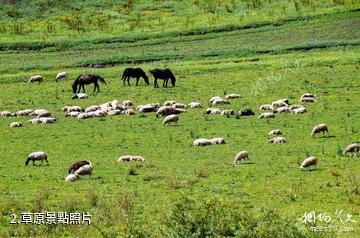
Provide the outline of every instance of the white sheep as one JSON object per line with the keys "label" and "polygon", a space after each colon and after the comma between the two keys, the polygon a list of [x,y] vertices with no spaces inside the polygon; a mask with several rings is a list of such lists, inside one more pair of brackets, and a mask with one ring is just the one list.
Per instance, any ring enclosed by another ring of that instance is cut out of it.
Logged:
{"label": "white sheep", "polygon": [[217,114],[221,114],[221,110],[217,108],[209,108],[207,109],[206,109],[205,113],[208,114],[214,115]]}
{"label": "white sheep", "polygon": [[107,115],[111,116],[115,115],[119,115],[122,114],[122,111],[118,109],[114,109],[116,110],[111,110],[107,112]]}
{"label": "white sheep", "polygon": [[317,102],[317,100],[311,97],[304,97],[300,99],[300,102],[311,102],[309,103],[313,102]]}
{"label": "white sheep", "polygon": [[305,107],[303,105],[299,105],[293,104],[295,105],[290,105],[289,108],[291,110],[301,108]]}
{"label": "white sheep", "polygon": [[226,99],[230,99],[241,98],[241,95],[240,94],[236,94],[232,93],[234,94],[229,94],[225,96]]}
{"label": "white sheep", "polygon": [[316,95],[312,93],[305,93],[300,97],[303,98],[314,98]]}
{"label": "white sheep", "polygon": [[40,75],[36,75],[34,76],[33,76],[29,79],[28,83],[30,84],[35,82],[39,82],[39,85],[41,81],[42,83],[43,77]]}
{"label": "white sheep", "polygon": [[23,109],[25,110],[20,110],[15,113],[16,116],[26,116],[30,115],[33,111],[32,109]]}
{"label": "white sheep", "polygon": [[229,104],[229,102],[224,99],[220,98],[222,99],[217,99],[213,100],[212,104],[214,105]]}
{"label": "white sheep", "polygon": [[246,151],[241,151],[235,156],[234,163],[236,164],[240,162],[242,161],[240,160],[242,160],[246,161],[244,160],[249,159],[249,153]]}
{"label": "white sheep", "polygon": [[260,106],[260,110],[273,110],[273,107],[269,104],[264,104]]}
{"label": "white sheep", "polygon": [[42,117],[38,118],[42,124],[46,124],[53,123],[56,121],[56,118],[52,117]]}
{"label": "white sheep", "polygon": [[70,117],[68,116],[72,117],[76,117],[81,113],[77,111],[73,111],[71,112],[67,112],[69,113],[65,114],[65,117]]}
{"label": "white sheep", "polygon": [[212,103],[216,100],[225,100],[221,97],[219,96],[215,96],[213,97],[208,101],[211,103]]}
{"label": "white sheep", "polygon": [[270,135],[274,135],[279,136],[277,135],[282,135],[282,132],[278,129],[274,129],[272,130],[267,134]]}
{"label": "white sheep", "polygon": [[128,107],[130,107],[134,105],[135,104],[131,101],[129,100],[125,100],[122,102],[123,106]]}
{"label": "white sheep", "polygon": [[170,101],[165,101],[163,105],[164,106],[173,106],[171,105],[176,104],[176,101],[172,100],[168,100]]}
{"label": "white sheep", "polygon": [[77,170],[76,170],[74,174],[78,176],[89,175],[89,177],[92,173],[93,167],[91,162],[89,161],[88,160],[89,164],[84,165]]}
{"label": "white sheep", "polygon": [[356,143],[354,143],[349,145],[348,145],[344,151],[343,150],[343,155],[347,155],[345,154],[348,153],[353,154],[354,159],[357,155],[360,149],[360,145]]}
{"label": "white sheep", "polygon": [[279,99],[281,100],[274,101],[272,102],[271,107],[273,108],[277,107],[281,107],[288,106],[288,103],[284,102],[288,99]]}
{"label": "white sheep", "polygon": [[67,110],[67,112],[83,112],[84,110],[82,107],[78,106],[69,106]]}
{"label": "white sheep", "polygon": [[37,118],[44,117],[51,117],[52,115],[52,113],[48,111],[44,112],[41,112],[37,114]]}
{"label": "white sheep", "polygon": [[85,109],[85,113],[92,112],[90,111],[95,111],[101,108],[100,107],[99,105],[92,105],[90,106]]}
{"label": "white sheep", "polygon": [[152,104],[148,104],[144,105],[141,105],[137,107],[137,110],[140,112],[144,113],[157,111],[159,109],[158,105]]}
{"label": "white sheep", "polygon": [[162,125],[164,126],[165,124],[176,123],[176,125],[179,119],[178,115],[174,114],[166,116],[164,120],[163,121]]}
{"label": "white sheep", "polygon": [[85,113],[87,112],[78,114],[77,119],[85,119],[90,118],[89,113]]}
{"label": "white sheep", "polygon": [[29,165],[27,164],[31,161],[33,161],[33,166],[35,166],[35,161],[36,161],[40,160],[41,162],[40,166],[41,164],[42,166],[44,159],[47,163],[48,166],[49,164],[47,158],[48,157],[46,153],[42,151],[37,151],[39,152],[34,152],[28,155],[27,159],[25,163],[25,165]]}
{"label": "white sheep", "polygon": [[212,138],[214,139],[210,139],[211,144],[225,144],[225,140],[222,138]]}
{"label": "white sheep", "polygon": [[290,110],[288,106],[282,106],[284,107],[280,107],[274,110],[273,113],[277,114],[278,113],[290,113]]}
{"label": "white sheep", "polygon": [[71,98],[74,99],[87,99],[88,97],[88,95],[84,93],[79,93],[75,95]]}
{"label": "white sheep", "polygon": [[306,109],[305,107],[299,107],[301,108],[296,108],[291,110],[291,113],[294,114],[302,114],[308,111]]}
{"label": "white sheep", "polygon": [[202,108],[201,104],[197,102],[191,102],[187,105],[191,108]]}
{"label": "white sheep", "polygon": [[0,117],[11,117],[12,116],[16,114],[14,114],[9,111],[1,111],[0,113]]}
{"label": "white sheep", "polygon": [[141,161],[145,161],[144,157],[140,156],[138,156],[124,155],[126,156],[122,156],[118,158],[118,162],[125,162],[136,161],[140,162]]}
{"label": "white sheep", "polygon": [[314,127],[311,133],[311,137],[313,137],[317,134],[321,132],[323,133],[323,137],[326,131],[329,136],[330,136],[328,129],[328,126],[326,124],[322,123]]}
{"label": "white sheep", "polygon": [[270,112],[265,112],[261,114],[258,116],[258,119],[275,118],[276,115],[274,113]]}
{"label": "white sheep", "polygon": [[173,108],[180,109],[184,109],[186,106],[184,104],[180,103],[176,103],[171,105]]}
{"label": "white sheep", "polygon": [[68,77],[68,73],[66,72],[59,72],[56,77],[56,79],[55,77],[56,82],[61,79],[64,79]]}
{"label": "white sheep", "polygon": [[203,138],[199,138],[199,139],[194,140],[193,145],[196,146],[202,146],[211,145],[211,141],[207,139]]}
{"label": "white sheep", "polygon": [[267,143],[274,144],[281,144],[286,143],[286,139],[284,137],[278,136],[276,137],[275,137],[267,141]]}
{"label": "white sheep", "polygon": [[37,116],[41,114],[46,114],[51,113],[47,110],[43,109],[37,109],[33,111],[30,115],[35,116]]}
{"label": "white sheep", "polygon": [[221,115],[228,116],[236,114],[235,113],[235,111],[233,110],[223,110],[222,112],[221,110]]}
{"label": "white sheep", "polygon": [[317,162],[317,158],[315,156],[311,156],[309,157],[303,161],[303,162],[300,167],[301,170],[303,170],[303,169],[311,166],[315,166],[316,169]]}
{"label": "white sheep", "polygon": [[10,127],[14,128],[18,127],[22,127],[22,122],[12,122],[10,125]]}
{"label": "white sheep", "polygon": [[74,174],[68,174],[65,179],[65,181],[73,182],[81,178],[79,177],[81,176]]}
{"label": "white sheep", "polygon": [[40,124],[43,122],[39,119],[41,118],[36,118],[28,120],[29,123],[32,124]]}
{"label": "white sheep", "polygon": [[128,109],[124,111],[124,114],[127,115],[135,115],[135,111],[131,109]]}

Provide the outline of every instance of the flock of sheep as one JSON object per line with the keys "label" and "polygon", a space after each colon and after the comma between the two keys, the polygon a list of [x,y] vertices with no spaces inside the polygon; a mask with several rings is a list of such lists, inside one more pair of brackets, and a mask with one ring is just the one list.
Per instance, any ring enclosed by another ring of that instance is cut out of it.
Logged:
{"label": "flock of sheep", "polygon": [[[198,102],[191,102],[186,105],[173,100],[167,101],[161,107],[160,103],[153,103],[137,106],[135,110],[133,109],[134,103],[128,99],[120,103],[117,100],[113,100],[99,105],[91,105],[86,108],[74,105],[70,106],[65,106],[61,109],[65,117],[73,117],[81,120],[90,118],[120,115],[135,115],[136,111],[140,113],[146,113],[155,112],[156,117],[164,117],[163,124],[178,123],[179,119],[179,114],[184,113],[189,109],[201,109],[202,105]],[[274,118],[279,114],[283,113],[300,114],[306,113],[308,109],[302,104],[316,102],[315,95],[311,93],[306,93],[301,96],[300,101],[301,105],[290,105],[288,99],[281,99],[274,101],[270,104],[265,104],[260,106],[260,110],[266,111],[258,115],[258,119],[265,119]],[[46,124],[56,122],[56,119],[51,112],[44,109],[25,109],[14,112],[6,111],[0,111],[0,117],[13,117],[32,116],[35,117],[27,121],[31,124]],[[93,168],[92,163],[87,160],[83,160],[72,163],[68,170],[68,174],[65,179],[67,181],[75,181],[85,175],[91,175]],[[245,109],[238,111],[229,109],[225,110],[221,110],[217,108],[207,108],[204,113],[209,115],[220,114],[228,117],[233,115],[242,116],[252,116],[256,114],[251,109]],[[241,98],[241,94],[228,94],[223,98],[219,96],[212,97],[208,102],[214,106],[226,104],[230,104],[229,100]],[[214,138],[210,139],[200,138],[192,142],[194,146],[220,145],[225,143],[224,138]],[[29,154],[25,163],[27,165],[31,160],[35,166],[35,161],[47,162],[48,155],[44,152],[40,151]],[[277,144],[286,143],[286,139],[282,136],[282,132],[278,129],[269,131],[269,135],[274,137],[268,140],[267,143]],[[322,123],[313,128],[310,135],[312,137],[319,133],[329,133],[328,126]],[[317,158],[313,155],[304,160],[300,167],[302,169],[317,165]],[[119,157],[118,162],[141,161],[146,160],[141,156],[135,156],[128,155]],[[350,153],[355,157],[359,151],[360,145],[355,143],[350,145],[344,150],[343,154]],[[246,151],[241,151],[235,155],[234,164],[240,163],[243,160],[249,159],[249,153]],[[30,78],[29,83],[37,82],[41,82],[43,78],[39,74]],[[78,93],[72,99],[88,99],[87,95],[83,93]],[[68,77],[67,72],[62,72],[57,75],[56,80]],[[10,124],[10,127],[21,127],[23,122],[15,121]]]}

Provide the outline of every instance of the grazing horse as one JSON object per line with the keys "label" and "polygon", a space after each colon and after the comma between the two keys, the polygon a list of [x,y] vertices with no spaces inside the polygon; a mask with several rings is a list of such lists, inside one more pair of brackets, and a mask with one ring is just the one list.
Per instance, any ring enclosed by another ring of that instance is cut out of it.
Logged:
{"label": "grazing horse", "polygon": [[[84,94],[85,92],[85,90],[84,85],[88,85],[89,84],[94,83],[94,93],[97,88],[99,93],[100,91],[99,85],[98,82],[99,79],[102,83],[107,84],[105,80],[101,76],[92,74],[87,74],[89,75],[80,74],[74,81],[72,86],[73,92],[74,93],[79,93],[82,87]],[[79,89],[78,87],[79,85]]]}
{"label": "grazing horse", "polygon": [[168,83],[168,80],[171,79],[171,83],[174,88],[175,86],[176,79],[174,75],[171,71],[170,69],[152,69],[154,70],[150,70],[150,72],[154,77],[155,78],[154,82],[154,86],[155,88],[159,88],[157,81],[158,79],[162,79],[164,80],[163,87],[167,87]]}
{"label": "grazing horse", "polygon": [[125,85],[125,80],[127,80],[128,84],[128,86],[131,86],[129,82],[129,81],[131,77],[136,78],[136,86],[138,86],[139,79],[142,77],[147,85],[149,85],[149,81],[147,76],[144,71],[140,68],[126,68],[124,71],[121,79],[123,79],[124,87]]}

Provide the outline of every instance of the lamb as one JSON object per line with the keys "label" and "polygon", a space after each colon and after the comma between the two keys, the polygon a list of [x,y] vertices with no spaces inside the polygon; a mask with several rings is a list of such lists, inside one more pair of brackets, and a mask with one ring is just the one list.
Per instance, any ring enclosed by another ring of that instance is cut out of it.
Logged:
{"label": "lamb", "polygon": [[64,79],[68,77],[68,73],[66,72],[59,72],[56,77],[56,79],[55,77],[56,82],[61,79]]}
{"label": "lamb", "polygon": [[134,105],[132,101],[128,100],[125,100],[122,102],[123,106],[128,107],[130,107]]}
{"label": "lamb", "polygon": [[240,110],[239,113],[240,116],[248,116],[255,115],[255,114],[252,110],[248,109],[242,109],[244,110]]}
{"label": "lamb", "polygon": [[191,102],[187,105],[191,108],[202,108],[201,104],[197,102]]}
{"label": "lamb", "polygon": [[249,155],[247,151],[241,151],[235,156],[234,163],[236,164],[240,162],[242,161],[240,160],[242,160],[246,161],[244,160],[249,159]]}
{"label": "lamb", "polygon": [[10,127],[14,128],[18,127],[22,127],[22,122],[12,122],[10,125]]}
{"label": "lamb", "polygon": [[211,141],[207,139],[203,138],[199,138],[199,139],[194,140],[193,145],[196,146],[202,146],[211,145]]}
{"label": "lamb", "polygon": [[236,114],[235,113],[235,111],[233,110],[223,110],[222,112],[221,110],[221,115],[228,116]]}
{"label": "lamb", "polygon": [[86,160],[79,160],[81,161],[77,161],[71,164],[68,169],[68,174],[74,173],[77,170],[81,167],[85,165],[89,165],[91,164],[90,161]]}
{"label": "lamb", "polygon": [[65,179],[65,181],[73,182],[81,178],[80,177],[79,175],[72,174],[68,174]]}
{"label": "lamb", "polygon": [[122,156],[118,158],[118,162],[123,162],[138,161],[145,161],[145,160],[142,156],[138,156],[124,155],[126,156]]}
{"label": "lamb", "polygon": [[345,154],[348,153],[353,154],[354,159],[357,155],[360,149],[360,145],[356,143],[354,143],[349,145],[348,145],[344,151],[343,150],[343,155],[347,155]]}
{"label": "lamb", "polygon": [[288,106],[282,106],[284,107],[280,107],[274,110],[273,113],[277,114],[278,113],[290,113],[290,110]]}
{"label": "lamb", "polygon": [[296,108],[291,110],[291,113],[294,114],[302,114],[308,111],[306,109],[305,107],[300,107],[302,108]]}
{"label": "lamb", "polygon": [[14,114],[9,111],[1,111],[0,113],[0,117],[11,117],[12,116],[16,114]]}
{"label": "lamb", "polygon": [[279,99],[281,100],[274,101],[272,102],[271,107],[273,108],[277,107],[281,107],[288,106],[288,103],[284,102],[288,99]]}
{"label": "lamb", "polygon": [[275,118],[276,115],[274,113],[270,112],[265,112],[261,114],[258,116],[258,119]]}
{"label": "lamb", "polygon": [[221,98],[222,99],[217,99],[213,100],[212,104],[215,105],[225,104],[229,104],[229,102]]}
{"label": "lamb", "polygon": [[92,112],[90,111],[95,111],[101,108],[100,107],[99,105],[92,105],[90,106],[85,109],[85,113]]}
{"label": "lamb", "polygon": [[162,125],[164,126],[165,124],[176,123],[176,125],[179,119],[178,115],[173,114],[171,115],[166,116],[164,120],[163,121]]}
{"label": "lamb", "polygon": [[318,101],[311,97],[304,97],[300,99],[300,102],[316,102]]}
{"label": "lamb", "polygon": [[316,169],[317,162],[317,158],[315,156],[311,156],[309,157],[303,161],[303,162],[300,167],[301,170],[303,170],[303,169],[311,166],[315,166]]}
{"label": "lamb", "polygon": [[221,114],[221,110],[220,110],[217,108],[210,108],[206,109],[205,113],[208,114],[214,115],[215,114]]}
{"label": "lamb", "polygon": [[88,95],[84,93],[79,93],[75,95],[71,98],[74,99],[87,99],[88,97]]}
{"label": "lamb", "polygon": [[15,115],[19,117],[20,116],[26,116],[30,115],[33,111],[32,109],[23,109],[25,110],[20,110],[16,112],[15,111]]}
{"label": "lamb", "polygon": [[271,130],[268,134],[269,135],[274,135],[279,136],[277,135],[282,135],[282,132],[278,129],[273,129],[275,130]]}
{"label": "lamb", "polygon": [[272,144],[281,144],[286,143],[286,139],[284,137],[278,136],[276,137],[275,137],[267,141],[268,145],[269,143]]}
{"label": "lamb", "polygon": [[77,176],[81,176],[88,175],[90,176],[92,173],[93,167],[91,162],[89,161],[87,162],[90,164],[86,164],[82,166],[78,169],[76,170],[74,174]]}
{"label": "lamb", "polygon": [[36,76],[32,76],[29,80],[28,83],[30,84],[35,82],[39,82],[39,84],[42,82],[43,78],[41,75],[34,75]]}
{"label": "lamb", "polygon": [[225,96],[226,99],[230,99],[241,98],[241,95],[239,94],[229,94]]}
{"label": "lamb", "polygon": [[48,166],[49,164],[47,159],[48,157],[46,153],[42,151],[37,151],[39,152],[34,152],[28,155],[27,159],[25,163],[26,167],[30,161],[33,161],[33,166],[35,166],[35,161],[40,160],[41,162],[40,167],[43,163],[43,161],[44,159],[47,163]]}
{"label": "lamb", "polygon": [[171,106],[177,103],[175,102],[177,101],[171,100],[169,101],[165,101],[163,105],[164,106]]}
{"label": "lamb", "polygon": [[71,112],[67,112],[69,113],[65,114],[65,117],[70,117],[68,116],[72,117],[76,117],[81,113],[77,111],[73,111]]}
{"label": "lamb", "polygon": [[222,138],[212,138],[214,139],[210,139],[211,144],[225,144],[225,140]]}
{"label": "lamb", "polygon": [[323,137],[326,131],[329,136],[330,136],[328,129],[328,126],[326,124],[322,123],[314,127],[311,133],[311,137],[313,137],[317,134],[321,132],[323,133]]}
{"label": "lamb", "polygon": [[269,104],[264,104],[260,106],[260,110],[273,110],[273,107]]}

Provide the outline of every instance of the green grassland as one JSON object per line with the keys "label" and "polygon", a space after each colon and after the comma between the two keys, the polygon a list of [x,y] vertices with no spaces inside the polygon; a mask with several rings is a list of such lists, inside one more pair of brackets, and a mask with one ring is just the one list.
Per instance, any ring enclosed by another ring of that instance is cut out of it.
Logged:
{"label": "green grassland", "polygon": [[[342,150],[350,143],[359,142],[360,113],[359,109],[360,95],[360,13],[357,9],[358,1],[182,1],[134,1],[121,2],[116,6],[109,1],[84,1],[78,5],[69,1],[53,1],[37,18],[32,1],[22,1],[18,20],[29,24],[22,33],[11,31],[12,17],[3,13],[0,22],[7,23],[0,34],[0,110],[16,111],[27,108],[43,108],[52,111],[57,119],[56,124],[30,125],[27,121],[31,117],[11,118],[0,118],[0,237],[195,237],[217,236],[260,237],[356,237],[360,235],[359,157],[351,158],[342,155]],[[64,117],[61,108],[66,105],[78,105],[84,107],[113,100],[133,100],[136,105],[173,100],[186,104],[192,101],[200,101],[204,109],[189,109],[181,115],[178,125],[162,127],[162,120],[151,113],[80,120]],[[302,115],[282,114],[273,119],[259,120],[257,116],[228,118],[220,115],[205,115],[204,111],[211,96],[239,93],[243,96],[220,108],[237,110],[249,108],[260,114],[259,105],[286,97],[295,105],[304,92],[314,92],[319,102],[306,105],[308,112]],[[18,216],[24,211],[88,212],[93,215],[91,226],[9,225],[12,212]],[[124,68],[136,65],[146,70],[158,67],[169,67],[177,77],[177,87],[156,89],[141,82],[140,86],[125,87],[119,78]],[[357,223],[346,223],[356,231],[335,233],[313,233],[299,220],[305,212],[328,213],[335,219],[337,209],[352,214]],[[58,17],[76,10],[84,21],[93,9],[102,9],[100,16],[108,14],[112,16],[104,30],[88,28],[81,32],[63,27]],[[79,73],[96,73],[103,76],[109,85],[100,84],[101,93],[92,93],[92,85],[86,88],[89,100],[72,100],[71,82]],[[79,159],[90,159],[94,165],[93,176],[71,183],[64,182],[68,166]],[[38,150],[47,151],[50,166],[24,166],[27,154]],[[223,137],[227,144],[193,148],[192,143],[196,138]],[[280,145],[267,144],[268,131],[280,128],[288,142]],[[327,123],[332,137],[310,138],[312,127],[320,123]],[[300,163],[310,154],[318,157],[317,169],[310,171],[299,171]],[[140,163],[117,163],[117,157],[126,154],[143,155],[147,161]],[[240,150],[249,150],[250,161],[234,166],[232,161]],[[29,76],[40,73],[46,79],[40,84],[26,84]],[[64,70],[69,72],[70,78],[55,83],[55,74]],[[46,21],[56,25],[56,32],[46,33]],[[14,5],[0,4],[0,12],[15,10]],[[15,120],[24,122],[23,128],[10,128],[9,124]],[[141,21],[136,24],[136,13],[141,15]],[[164,23],[155,26],[151,19],[155,15],[153,21]],[[215,4],[213,9],[207,2]]]}

